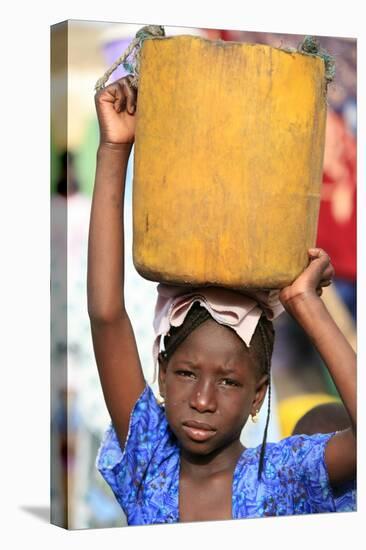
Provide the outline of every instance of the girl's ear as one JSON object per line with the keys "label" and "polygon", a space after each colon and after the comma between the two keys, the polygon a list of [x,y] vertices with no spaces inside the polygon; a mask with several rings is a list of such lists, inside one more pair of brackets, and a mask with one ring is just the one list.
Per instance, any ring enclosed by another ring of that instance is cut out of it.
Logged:
{"label": "girl's ear", "polygon": [[163,356],[164,355],[160,352],[158,356],[159,370],[158,374],[158,378],[159,392],[162,397],[165,397],[165,382],[167,366],[168,360]]}
{"label": "girl's ear", "polygon": [[260,410],[264,400],[268,386],[269,381],[269,377],[268,374],[264,374],[260,379],[257,384],[256,387],[256,392],[255,397],[253,401],[251,414],[255,416],[256,412]]}

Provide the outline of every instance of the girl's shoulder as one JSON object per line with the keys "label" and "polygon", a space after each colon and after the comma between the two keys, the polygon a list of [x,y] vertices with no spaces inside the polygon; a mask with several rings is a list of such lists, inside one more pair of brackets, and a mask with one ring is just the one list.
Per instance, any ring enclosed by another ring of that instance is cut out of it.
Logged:
{"label": "girl's shoulder", "polygon": [[331,432],[326,434],[322,433],[315,434],[311,435],[303,434],[298,434],[294,435],[284,438],[277,442],[267,444],[268,448],[274,453],[278,452],[282,452],[285,450],[289,450],[294,454],[300,456],[314,447],[320,446],[324,446],[329,442],[330,438],[334,436],[336,432]]}
{"label": "girl's shoulder", "polygon": [[355,510],[355,484],[343,488],[339,492],[335,493],[330,485],[325,460],[325,450],[327,443],[335,433],[327,434],[297,435],[286,438],[274,443],[267,443],[262,473],[258,480],[258,473],[261,445],[247,449],[243,452],[234,476],[234,498],[236,517],[241,517],[271,515],[285,515]]}
{"label": "girl's shoulder", "polygon": [[294,435],[283,439],[275,443],[267,443],[265,457],[272,462],[285,466],[286,464],[300,466],[300,464],[310,466],[314,463],[320,461],[324,462],[324,455],[326,446],[328,442],[335,433],[322,434],[320,433],[312,435]]}
{"label": "girl's shoulder", "polygon": [[170,483],[171,471],[175,470],[179,457],[179,453],[176,441],[169,427],[163,407],[158,404],[155,396],[150,386],[146,385],[136,402],[131,413],[128,433],[124,447],[120,447],[112,422],[105,434],[98,452],[96,463],[97,468],[105,480],[110,486],[129,519],[136,507],[139,495],[145,495],[147,500],[152,486],[156,483]]}
{"label": "girl's shoulder", "polygon": [[[296,435],[285,438],[277,442],[267,442],[265,449],[264,462],[267,468],[273,469],[273,471],[283,471],[292,467],[301,468],[311,468],[315,465],[320,465],[325,466],[325,449],[328,442],[334,434],[336,433],[306,435]],[[241,460],[243,467],[258,467],[261,449],[261,445],[257,445],[259,446],[246,449],[243,454]]]}
{"label": "girl's shoulder", "polygon": [[101,469],[110,452],[114,455],[118,456],[118,462],[122,459],[128,448],[137,448],[141,450],[146,447],[151,449],[161,438],[162,434],[166,433],[168,427],[164,410],[158,403],[150,385],[146,384],[142,392],[138,398],[131,412],[128,433],[124,447],[120,447],[114,427],[111,422],[104,435],[97,457],[97,468]]}

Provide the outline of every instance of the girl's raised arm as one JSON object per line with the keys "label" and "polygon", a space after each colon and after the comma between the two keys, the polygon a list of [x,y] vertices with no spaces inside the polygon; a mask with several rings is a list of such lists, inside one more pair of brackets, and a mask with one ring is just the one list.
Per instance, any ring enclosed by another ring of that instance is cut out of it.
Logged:
{"label": "girl's raised arm", "polygon": [[336,486],[354,479],[356,467],[356,356],[352,348],[334,321],[320,297],[321,287],[329,285],[334,273],[329,256],[321,249],[309,249],[310,264],[291,286],[287,287],[281,291],[280,298],[285,308],[303,328],[310,338],[324,361],[335,384],[349,415],[351,428],[339,432],[329,440],[325,453],[325,459],[331,485]]}
{"label": "girl's raised arm", "polygon": [[95,356],[106,404],[121,445],[123,446],[127,435],[130,413],[138,397],[145,387],[145,383],[132,327],[125,309],[124,296],[124,244],[123,211],[125,180],[128,160],[134,139],[135,129],[136,93],[130,85],[130,77],[124,77],[110,85],[95,95],[95,102],[100,132],[100,141],[98,150],[95,181],[90,219],[88,257],[88,308]]}

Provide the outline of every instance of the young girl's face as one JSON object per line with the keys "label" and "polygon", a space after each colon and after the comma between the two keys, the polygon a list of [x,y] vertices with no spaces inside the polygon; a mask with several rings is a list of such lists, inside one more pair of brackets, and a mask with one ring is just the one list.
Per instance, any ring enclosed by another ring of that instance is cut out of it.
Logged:
{"label": "young girl's face", "polygon": [[208,319],[189,335],[177,349],[168,362],[161,363],[159,374],[160,392],[165,399],[165,410],[170,427],[184,449],[190,453],[206,455],[239,439],[241,431],[249,415],[259,409],[265,395],[268,377],[262,373],[242,341],[231,330]]}

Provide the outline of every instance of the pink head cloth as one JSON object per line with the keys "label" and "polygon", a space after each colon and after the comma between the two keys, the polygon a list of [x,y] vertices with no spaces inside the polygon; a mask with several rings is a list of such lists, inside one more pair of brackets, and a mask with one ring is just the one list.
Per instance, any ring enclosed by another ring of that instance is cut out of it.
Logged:
{"label": "pink head cloth", "polygon": [[161,338],[167,334],[171,326],[177,327],[183,324],[185,317],[195,301],[199,302],[201,306],[205,307],[213,318],[219,323],[231,327],[248,347],[258,322],[263,312],[270,321],[281,315],[284,309],[279,299],[279,290],[268,291],[261,290],[249,291],[244,294],[219,287],[212,287],[190,288],[187,292],[187,287],[160,284],[157,285],[158,296],[155,311],[153,325],[155,332],[155,338],[153,347],[154,367],[154,381],[156,377],[156,370]]}

